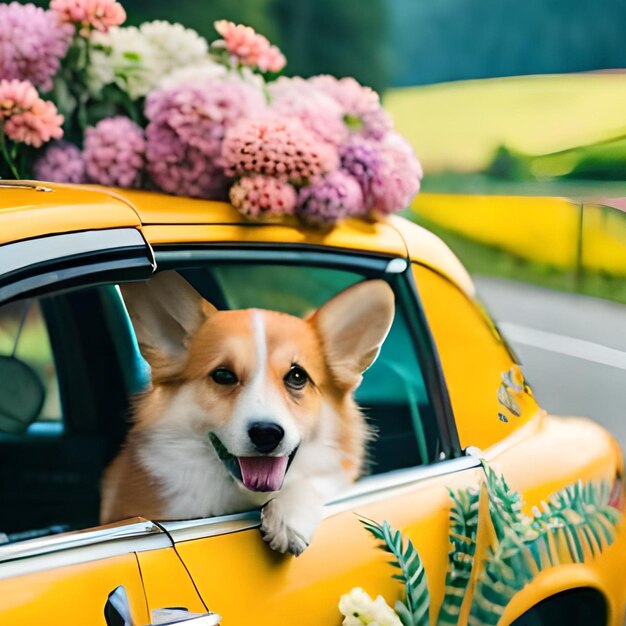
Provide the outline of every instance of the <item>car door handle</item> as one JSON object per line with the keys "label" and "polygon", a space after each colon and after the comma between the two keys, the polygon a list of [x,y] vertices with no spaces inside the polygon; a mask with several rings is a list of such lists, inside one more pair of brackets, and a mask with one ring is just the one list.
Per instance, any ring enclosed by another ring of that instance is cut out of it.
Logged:
{"label": "car door handle", "polygon": [[152,611],[152,624],[149,626],[174,626],[180,624],[186,626],[218,626],[222,617],[214,613],[191,613],[185,609],[175,608],[165,608],[163,609],[157,609]]}
{"label": "car door handle", "polygon": [[[152,621],[149,626],[172,626],[180,624],[187,626],[218,626],[221,620],[221,615],[209,612],[200,614],[190,612],[184,608],[165,608],[153,610],[151,615]],[[128,597],[125,589],[122,584],[110,593],[104,606],[104,615],[107,626],[137,626],[132,619]]]}

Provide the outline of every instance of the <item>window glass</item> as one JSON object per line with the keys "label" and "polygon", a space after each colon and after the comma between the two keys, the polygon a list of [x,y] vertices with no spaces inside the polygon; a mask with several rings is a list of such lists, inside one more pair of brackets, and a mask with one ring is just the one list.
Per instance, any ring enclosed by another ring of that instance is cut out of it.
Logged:
{"label": "window glass", "polygon": [[[426,463],[436,458],[438,453],[438,438],[431,405],[411,336],[401,307],[397,307],[395,320],[378,358],[365,374],[355,397],[378,434],[369,451],[370,471],[374,473]],[[181,272],[204,297],[220,308],[261,308],[275,310],[303,317],[312,312],[345,288],[365,279],[361,274],[335,269],[297,265],[251,265],[229,264],[194,269]]]}
{"label": "window glass", "polygon": [[39,302],[35,300],[27,300],[0,306],[0,356],[13,356],[29,366],[36,372],[45,389],[45,399],[37,421],[60,421],[61,413],[58,382],[49,338],[46,325]]}

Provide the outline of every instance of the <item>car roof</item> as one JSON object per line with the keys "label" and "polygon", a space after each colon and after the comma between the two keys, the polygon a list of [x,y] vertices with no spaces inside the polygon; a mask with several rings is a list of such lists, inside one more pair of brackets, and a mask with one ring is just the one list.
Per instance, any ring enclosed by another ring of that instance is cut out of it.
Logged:
{"label": "car roof", "polygon": [[227,202],[187,198],[147,191],[114,189],[88,185],[73,185],[19,181],[0,181],[0,244],[54,234],[112,228],[137,228],[151,245],[211,242],[230,243],[267,243],[324,247],[400,256],[428,266],[447,277],[469,295],[474,296],[474,286],[466,270],[446,245],[431,232],[399,216],[384,217],[375,220],[345,219],[330,230],[306,227],[292,218],[280,218],[261,223],[247,221]]}

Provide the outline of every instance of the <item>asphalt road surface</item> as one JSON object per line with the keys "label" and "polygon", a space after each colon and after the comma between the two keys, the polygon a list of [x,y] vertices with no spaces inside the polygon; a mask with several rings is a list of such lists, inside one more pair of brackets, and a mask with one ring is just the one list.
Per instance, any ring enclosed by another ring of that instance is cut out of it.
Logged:
{"label": "asphalt road surface", "polygon": [[626,306],[591,297],[559,292],[522,283],[500,279],[474,276],[479,295],[521,360],[524,372],[541,406],[553,414],[591,417],[605,426],[616,438],[626,452]]}

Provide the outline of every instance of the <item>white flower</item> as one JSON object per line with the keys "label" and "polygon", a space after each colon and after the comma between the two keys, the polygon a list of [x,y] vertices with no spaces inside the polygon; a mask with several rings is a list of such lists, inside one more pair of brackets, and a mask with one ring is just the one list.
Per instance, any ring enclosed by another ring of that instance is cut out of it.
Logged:
{"label": "white flower", "polygon": [[159,79],[169,73],[178,68],[196,64],[206,59],[208,55],[208,45],[205,39],[194,30],[186,28],[180,24],[158,20],[142,24],[139,29],[141,33],[154,48],[154,59]]}
{"label": "white flower", "polygon": [[400,619],[392,608],[388,606],[386,602],[382,596],[378,596],[375,601],[361,588],[357,587],[340,598],[339,607],[340,612],[344,615],[343,626],[402,626]]}
{"label": "white flower", "polygon": [[91,92],[97,94],[105,85],[116,84],[134,100],[147,94],[156,83],[159,75],[159,69],[157,65],[157,54],[154,48],[142,33],[136,27],[113,27],[106,33],[94,32],[91,38],[92,49],[88,74],[88,84]]}
{"label": "white flower", "polygon": [[226,67],[209,59],[202,61],[202,62],[178,68],[163,77],[159,82],[159,87],[168,88],[177,87],[182,85],[197,84],[207,82],[216,78],[221,78],[225,77],[228,71]]}
{"label": "white flower", "polygon": [[195,64],[208,59],[208,43],[194,31],[179,24],[173,24],[163,21],[155,21],[142,24],[140,28],[132,27],[116,27],[109,29],[108,33],[94,33],[91,38],[92,48],[88,77],[89,90],[96,95],[106,84],[116,84],[134,100],[146,95],[159,84],[160,80],[176,69]]}

